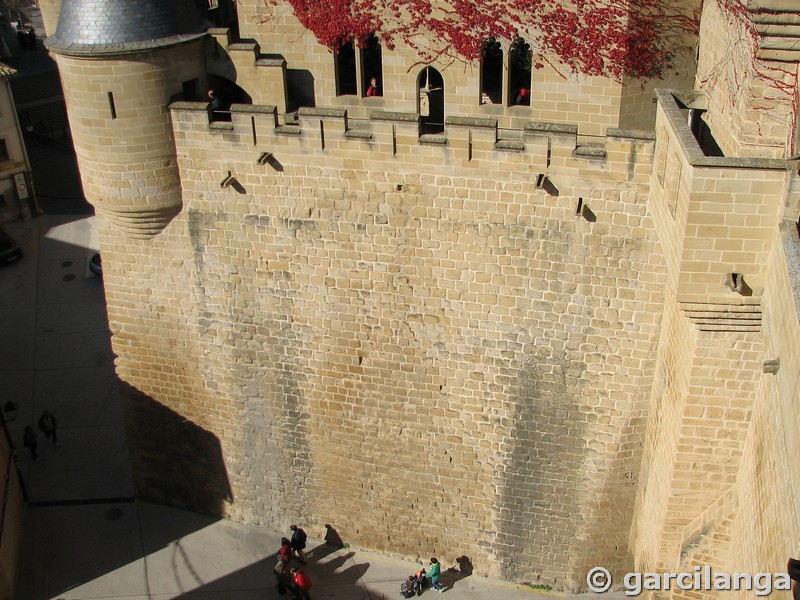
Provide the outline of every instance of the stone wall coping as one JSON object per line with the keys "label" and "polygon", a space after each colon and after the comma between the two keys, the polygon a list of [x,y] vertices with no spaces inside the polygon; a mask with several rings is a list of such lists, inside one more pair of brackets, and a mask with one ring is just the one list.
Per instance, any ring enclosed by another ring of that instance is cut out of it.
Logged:
{"label": "stone wall coping", "polygon": [[617,128],[608,128],[606,135],[610,138],[618,138],[635,139],[651,141],[655,141],[656,136],[654,131],[636,130],[629,130]]}
{"label": "stone wall coping", "polygon": [[301,107],[297,110],[300,117],[312,117],[335,118],[341,119],[345,118],[347,114],[347,110],[343,108],[310,107]]}
{"label": "stone wall coping", "polygon": [[229,44],[228,49],[232,51],[254,51],[259,48],[259,44],[254,40],[244,40]]}
{"label": "stone wall coping", "polygon": [[543,133],[552,134],[577,135],[578,131],[578,126],[558,123],[544,122],[534,122],[532,121],[525,125],[524,130],[527,133]]}
{"label": "stone wall coping", "polygon": [[357,130],[349,130],[345,132],[345,137],[352,138],[361,139],[365,139],[367,140],[372,139],[372,133],[367,130]]}
{"label": "stone wall coping", "polygon": [[448,125],[477,128],[492,128],[496,129],[498,125],[498,120],[490,118],[470,117],[461,117],[456,116],[452,117],[447,117],[444,124]]}
{"label": "stone wall coping", "polygon": [[255,64],[258,67],[282,67],[286,64],[286,60],[284,57],[275,55],[263,55],[256,59]]}
{"label": "stone wall coping", "polygon": [[398,112],[391,111],[375,110],[370,113],[369,120],[384,121],[418,122],[420,116],[416,113]]}
{"label": "stone wall coping", "polygon": [[446,135],[429,134],[419,136],[418,143],[422,145],[447,145],[448,141]]}
{"label": "stone wall coping", "polygon": [[655,90],[660,105],[675,134],[678,141],[689,164],[695,167],[727,168],[769,170],[787,170],[788,162],[784,159],[731,157],[715,157],[705,156],[690,129],[686,117],[687,109],[680,107],[678,101],[687,106],[687,99],[691,105],[699,101],[694,92],[687,92],[666,89],[668,90]]}
{"label": "stone wall coping", "polygon": [[583,145],[575,148],[574,155],[577,156],[592,158],[605,158],[607,155],[605,148],[602,146],[587,145]]}
{"label": "stone wall coping", "polygon": [[177,110],[200,111],[207,111],[209,106],[209,102],[185,101],[176,101],[169,104],[168,108]]}
{"label": "stone wall coping", "polygon": [[227,36],[230,30],[231,29],[223,27],[210,27],[207,31],[210,35],[215,36],[219,35],[220,36]]}
{"label": "stone wall coping", "polygon": [[230,112],[245,113],[271,114],[275,114],[277,110],[277,107],[273,105],[260,105],[238,104],[234,104],[229,108]]}
{"label": "stone wall coping", "polygon": [[298,136],[302,134],[301,128],[296,126],[290,125],[280,125],[275,128],[275,134],[292,135],[296,135]]}
{"label": "stone wall coping", "polygon": [[500,150],[523,151],[525,150],[524,142],[515,140],[498,140],[495,144],[495,148]]}
{"label": "stone wall coping", "polygon": [[229,121],[214,121],[209,124],[209,129],[219,131],[233,131],[233,123]]}

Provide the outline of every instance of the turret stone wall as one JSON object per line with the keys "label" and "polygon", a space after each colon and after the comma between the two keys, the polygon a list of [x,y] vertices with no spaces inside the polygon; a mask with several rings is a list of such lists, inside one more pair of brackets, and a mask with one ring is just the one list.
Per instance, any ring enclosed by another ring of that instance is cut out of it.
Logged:
{"label": "turret stone wall", "polygon": [[60,73],[63,79],[71,130],[86,197],[120,227],[138,235],[146,235],[159,229],[181,206],[181,193],[167,105],[171,97],[183,93],[183,82],[193,82],[196,89],[205,88],[203,39],[186,43],[168,52],[143,52],[102,58],[56,54]]}

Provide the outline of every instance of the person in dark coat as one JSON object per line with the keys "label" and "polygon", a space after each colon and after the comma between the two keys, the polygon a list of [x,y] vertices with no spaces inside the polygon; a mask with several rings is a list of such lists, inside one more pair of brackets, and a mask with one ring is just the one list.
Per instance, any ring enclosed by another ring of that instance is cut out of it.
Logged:
{"label": "person in dark coat", "polygon": [[303,550],[306,548],[307,536],[305,531],[294,524],[289,527],[292,532],[291,539],[291,546],[293,552],[301,563],[305,563],[305,558]]}
{"label": "person in dark coat", "polygon": [[37,447],[38,446],[37,437],[35,431],[32,426],[26,426],[24,430],[23,439],[24,446],[29,449],[34,460],[38,460]]}
{"label": "person in dark coat", "polygon": [[52,440],[54,446],[58,446],[57,429],[57,419],[48,410],[44,410],[38,421],[38,428],[44,433],[45,437]]}

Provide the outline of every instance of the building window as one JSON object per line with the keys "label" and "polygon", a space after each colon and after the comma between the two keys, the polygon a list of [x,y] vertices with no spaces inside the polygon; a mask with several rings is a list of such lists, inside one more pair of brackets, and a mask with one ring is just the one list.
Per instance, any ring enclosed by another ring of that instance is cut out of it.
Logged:
{"label": "building window", "polygon": [[182,86],[183,96],[183,100],[188,101],[197,101],[199,98],[199,78],[195,78],[190,80],[183,82]]}
{"label": "building window", "polygon": [[509,100],[511,105],[521,105],[530,106],[531,76],[532,61],[530,45],[526,43],[523,38],[518,38],[511,46],[509,50]]}
{"label": "building window", "polygon": [[383,96],[382,60],[381,47],[379,40],[375,35],[370,35],[368,39],[365,47],[361,49],[362,80],[364,89],[362,95],[365,96]]}
{"label": "building window", "polygon": [[481,73],[481,104],[502,104],[503,63],[503,51],[500,43],[496,40],[490,40],[484,43],[482,52]]}
{"label": "building window", "polygon": [[357,84],[355,52],[352,40],[342,44],[335,52],[335,58],[336,92],[337,96],[350,95],[357,95]]}
{"label": "building window", "polygon": [[117,116],[115,101],[113,92],[110,91],[107,93],[108,97],[111,118],[116,120]]}
{"label": "building window", "polygon": [[0,162],[5,162],[10,160],[5,139],[0,139]]}
{"label": "building window", "polygon": [[420,125],[422,134],[440,134],[444,132],[444,81],[440,72],[433,67],[427,66],[421,70],[418,79]]}

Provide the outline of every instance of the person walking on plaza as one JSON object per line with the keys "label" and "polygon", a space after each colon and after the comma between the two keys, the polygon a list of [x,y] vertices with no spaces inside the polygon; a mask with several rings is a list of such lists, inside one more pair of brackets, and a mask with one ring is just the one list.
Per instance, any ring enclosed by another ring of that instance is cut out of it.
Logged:
{"label": "person walking on plaza", "polygon": [[437,558],[433,557],[430,560],[430,564],[429,568],[427,572],[427,576],[431,581],[431,586],[440,593],[443,592],[443,588],[439,581],[441,573],[441,566]]}
{"label": "person walking on plaza", "polygon": [[291,545],[293,552],[301,563],[305,563],[305,556],[303,551],[306,547],[307,535],[305,531],[294,524],[289,527],[292,532],[291,539]]}
{"label": "person walking on plaza", "polygon": [[296,600],[311,600],[309,593],[309,591],[312,585],[310,580],[302,568],[294,568],[291,570],[294,583],[294,591]]}
{"label": "person walking on plaza", "polygon": [[289,565],[292,555],[292,551],[290,541],[285,537],[281,539],[281,546],[277,554],[277,563],[273,570],[276,577],[278,593],[282,595],[285,594],[286,590],[292,586],[292,576]]}
{"label": "person walking on plaza", "polygon": [[38,460],[37,447],[38,446],[37,437],[35,431],[32,426],[26,426],[24,430],[23,439],[24,446],[29,449],[34,460]]}
{"label": "person walking on plaza", "polygon": [[54,446],[58,446],[57,429],[57,420],[48,410],[44,410],[38,421],[38,428],[44,433],[45,437],[52,440]]}

